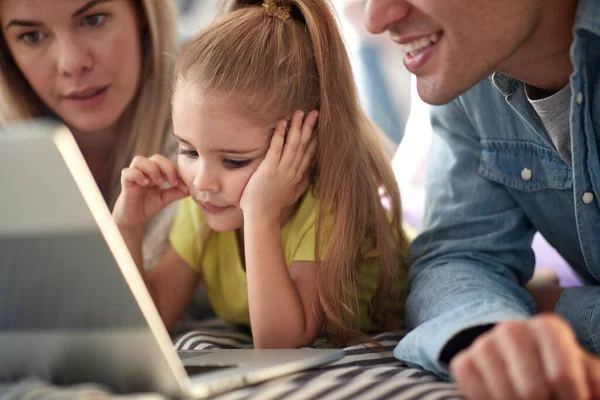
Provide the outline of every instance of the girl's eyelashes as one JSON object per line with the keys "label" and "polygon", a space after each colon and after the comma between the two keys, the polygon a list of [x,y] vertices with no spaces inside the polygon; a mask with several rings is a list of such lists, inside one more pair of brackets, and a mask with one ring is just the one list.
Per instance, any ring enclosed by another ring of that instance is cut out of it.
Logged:
{"label": "girl's eyelashes", "polygon": [[178,154],[181,155],[191,158],[197,158],[198,156],[198,155],[197,151],[189,149],[181,148],[178,150]]}
{"label": "girl's eyelashes", "polygon": [[250,160],[241,160],[227,159],[223,159],[223,163],[227,168],[231,168],[233,169],[237,168],[241,168],[247,165],[252,161]]}
{"label": "girl's eyelashes", "polygon": [[[240,160],[225,158],[221,161],[225,167],[229,169],[236,169],[241,168],[251,163],[253,160]],[[178,151],[179,155],[190,158],[195,159],[199,156],[197,151],[187,148],[182,148],[180,147]]]}

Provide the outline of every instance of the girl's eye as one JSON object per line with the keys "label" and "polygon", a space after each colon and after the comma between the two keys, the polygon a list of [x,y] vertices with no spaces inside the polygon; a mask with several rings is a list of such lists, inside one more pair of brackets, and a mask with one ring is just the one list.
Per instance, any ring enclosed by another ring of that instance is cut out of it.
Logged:
{"label": "girl's eye", "polygon": [[25,43],[30,44],[36,44],[43,40],[47,35],[39,31],[34,31],[32,32],[26,32],[19,36],[19,40],[23,40]]}
{"label": "girl's eye", "polygon": [[223,162],[224,165],[229,168],[241,168],[249,164],[251,160],[238,160],[228,159],[224,159]]}
{"label": "girl's eye", "polygon": [[189,149],[179,149],[178,154],[186,157],[193,158],[197,158],[198,156],[198,155],[197,151]]}
{"label": "girl's eye", "polygon": [[96,14],[85,17],[82,21],[82,25],[84,26],[88,26],[93,27],[101,25],[105,19],[107,15],[105,14]]}

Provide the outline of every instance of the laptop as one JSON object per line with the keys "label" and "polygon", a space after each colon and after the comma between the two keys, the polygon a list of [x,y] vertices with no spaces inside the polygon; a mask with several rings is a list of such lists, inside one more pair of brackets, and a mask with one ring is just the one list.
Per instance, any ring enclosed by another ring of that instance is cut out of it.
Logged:
{"label": "laptop", "polygon": [[107,385],[119,393],[155,392],[171,397],[189,396],[201,398],[328,363],[344,357],[343,351],[326,349],[260,350],[205,350],[186,352],[183,358],[176,352],[152,300],[71,133],[66,127],[40,121],[2,127],[0,131],[0,381],[13,381],[35,376],[56,384],[93,382]]}

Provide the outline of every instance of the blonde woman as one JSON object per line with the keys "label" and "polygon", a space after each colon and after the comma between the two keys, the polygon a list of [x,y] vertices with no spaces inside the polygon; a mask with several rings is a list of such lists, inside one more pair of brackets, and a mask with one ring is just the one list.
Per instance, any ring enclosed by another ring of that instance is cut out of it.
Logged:
{"label": "blonde woman", "polygon": [[[0,114],[4,122],[18,121],[37,117],[51,117],[61,120],[71,129],[106,201],[112,207],[120,191],[120,172],[131,160],[134,154],[150,155],[159,152],[169,156],[170,126],[169,84],[176,46],[176,17],[172,2],[163,0],[125,0],[119,1],[89,0],[0,0],[0,21],[2,28],[0,39]],[[165,211],[146,229],[147,266],[160,254],[173,212]]]}

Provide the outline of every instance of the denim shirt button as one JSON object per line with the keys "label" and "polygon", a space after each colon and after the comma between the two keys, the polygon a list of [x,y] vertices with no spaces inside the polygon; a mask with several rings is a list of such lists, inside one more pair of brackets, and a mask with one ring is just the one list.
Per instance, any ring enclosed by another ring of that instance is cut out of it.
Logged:
{"label": "denim shirt button", "polygon": [[583,96],[582,92],[578,92],[576,96],[576,100],[577,104],[582,104],[583,100]]}
{"label": "denim shirt button", "polygon": [[527,168],[523,168],[523,169],[521,172],[521,178],[526,181],[527,181],[531,180],[532,176],[532,172],[531,170]]}
{"label": "denim shirt button", "polygon": [[585,192],[582,197],[582,201],[586,204],[591,204],[594,199],[594,195],[590,192]]}

